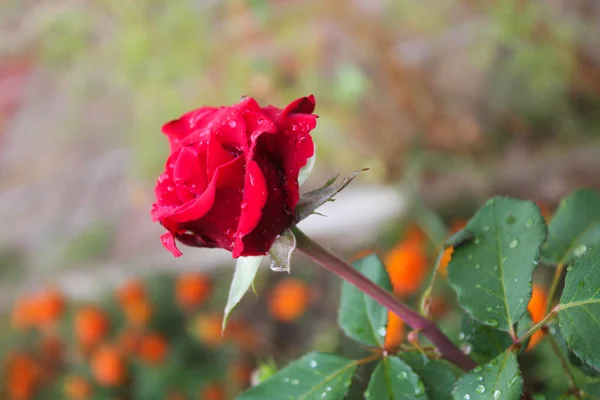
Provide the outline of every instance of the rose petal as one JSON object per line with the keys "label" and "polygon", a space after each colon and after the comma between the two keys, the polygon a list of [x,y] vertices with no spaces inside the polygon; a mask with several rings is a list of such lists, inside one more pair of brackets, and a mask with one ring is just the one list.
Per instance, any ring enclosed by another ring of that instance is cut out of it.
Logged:
{"label": "rose petal", "polygon": [[249,136],[250,149],[249,158],[252,158],[255,144],[261,134],[265,133],[269,133],[273,134],[277,132],[277,127],[275,123],[270,119],[263,114],[259,112],[245,111],[247,112],[242,113],[246,123],[246,132]]}
{"label": "rose petal", "polygon": [[208,176],[212,176],[217,168],[222,165],[226,164],[235,158],[234,155],[224,149],[221,142],[214,129],[213,128],[210,138],[208,146],[207,163],[207,172]]}
{"label": "rose petal", "polygon": [[232,257],[237,258],[242,254],[244,250],[243,238],[253,230],[258,224],[263,214],[263,209],[267,199],[267,183],[263,174],[258,164],[253,160],[247,160],[243,199],[241,203],[241,212],[237,228],[237,235]]}
{"label": "rose petal", "polygon": [[216,134],[223,147],[233,152],[246,153],[248,146],[246,136],[246,127],[244,119],[242,116],[241,112],[234,108],[229,107],[225,107],[218,110],[215,114],[210,126]]}
{"label": "rose petal", "polygon": [[[262,255],[266,254],[277,236],[281,234],[284,230],[292,225],[294,218],[292,211],[286,207],[288,194],[284,189],[284,179],[281,173],[279,166],[273,163],[267,156],[263,155],[259,152],[256,161],[264,176],[267,190],[267,198],[261,214],[262,214],[260,221],[251,231],[242,238],[243,247],[236,245],[233,252],[233,257]],[[268,141],[274,136],[270,135],[262,135],[258,145],[261,146],[263,141]]]}
{"label": "rose petal", "polygon": [[308,95],[310,96],[300,98],[292,102],[283,110],[282,117],[283,119],[289,115],[298,114],[312,114],[314,110],[316,105],[316,101],[313,95]]}
{"label": "rose petal", "polygon": [[183,253],[177,248],[174,237],[173,233],[169,232],[168,230],[165,234],[161,235],[161,241],[164,247],[168,250],[176,257],[180,257]]}
{"label": "rose petal", "polygon": [[164,134],[168,136],[171,152],[175,152],[182,146],[181,141],[191,134],[199,130],[202,131],[212,118],[217,108],[211,107],[203,107],[187,113],[178,119],[166,123],[161,129]]}
{"label": "rose petal", "polygon": [[[215,202],[215,192],[218,187],[236,186],[243,189],[244,163],[244,157],[240,156],[226,164],[219,167],[216,171],[206,189],[203,193],[194,200],[184,205],[173,212],[169,217],[170,221],[181,223],[191,221],[202,218],[211,208]],[[238,179],[243,181],[237,184]]]}
{"label": "rose petal", "polygon": [[260,111],[260,107],[258,103],[253,98],[249,97],[244,97],[238,104],[234,106],[236,108],[242,111]]}
{"label": "rose petal", "polygon": [[173,171],[173,180],[178,198],[184,204],[196,198],[197,193],[202,193],[205,189],[207,185],[207,178],[206,167],[202,165],[201,159],[198,154],[197,150],[189,147],[182,147],[178,154]]}

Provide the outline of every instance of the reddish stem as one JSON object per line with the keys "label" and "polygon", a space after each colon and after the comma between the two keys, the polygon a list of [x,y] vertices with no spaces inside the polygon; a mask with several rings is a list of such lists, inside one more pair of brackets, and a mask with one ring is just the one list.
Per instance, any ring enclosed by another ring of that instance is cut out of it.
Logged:
{"label": "reddish stem", "polygon": [[432,321],[425,318],[408,306],[400,301],[392,294],[382,289],[351,266],[311,239],[295,227],[294,232],[297,243],[297,249],[304,253],[323,267],[350,283],[388,309],[399,317],[414,329],[418,330],[434,344],[443,357],[455,364],[465,371],[473,369],[477,364],[459,349]]}

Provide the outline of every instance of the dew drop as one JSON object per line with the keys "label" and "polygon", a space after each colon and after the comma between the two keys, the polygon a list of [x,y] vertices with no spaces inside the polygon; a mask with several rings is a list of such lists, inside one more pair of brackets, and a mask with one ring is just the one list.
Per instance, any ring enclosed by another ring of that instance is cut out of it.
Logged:
{"label": "dew drop", "polygon": [[465,399],[463,400],[470,400],[471,396],[469,394],[465,394],[463,398]]}
{"label": "dew drop", "polygon": [[483,376],[479,375],[481,376],[476,377],[476,381],[480,381],[479,382],[483,381]]}
{"label": "dew drop", "polygon": [[474,370],[475,373],[478,373],[482,371],[483,369],[483,367],[481,366],[477,366]]}
{"label": "dew drop", "polygon": [[480,243],[480,239],[478,238],[474,240],[475,245],[476,244],[479,244]]}
{"label": "dew drop", "polygon": [[473,259],[473,255],[471,254],[469,254],[468,257],[469,260]]}
{"label": "dew drop", "polygon": [[485,392],[486,390],[485,386],[481,385],[478,385],[475,389],[476,392],[481,394]]}
{"label": "dew drop", "polygon": [[477,288],[481,288],[481,284],[476,284],[475,287]]}
{"label": "dew drop", "polygon": [[529,218],[526,223],[526,227],[529,228],[531,228],[533,224],[533,219],[531,218]]}
{"label": "dew drop", "polygon": [[385,337],[386,333],[387,333],[387,329],[384,327],[382,327],[377,331],[380,336]]}
{"label": "dew drop", "polygon": [[516,384],[519,379],[519,375],[515,375],[507,384],[508,387],[511,388]]}
{"label": "dew drop", "polygon": [[498,389],[493,392],[493,399],[495,400],[499,400],[502,395],[502,394],[501,390]]}
{"label": "dew drop", "polygon": [[475,267],[475,269],[480,269],[480,265],[478,264],[476,264]]}
{"label": "dew drop", "polygon": [[516,239],[514,239],[509,243],[509,247],[512,248],[518,247],[517,246],[519,242],[518,239],[514,238]]}
{"label": "dew drop", "polygon": [[326,389],[327,392],[331,392],[332,391],[332,387],[331,386],[327,386]]}
{"label": "dew drop", "polygon": [[230,120],[229,123],[228,123],[231,128],[235,128],[237,124],[236,121],[232,120]]}
{"label": "dew drop", "polygon": [[494,309],[492,307],[488,307],[485,309],[489,312],[490,312]]}
{"label": "dew drop", "polygon": [[425,393],[425,387],[423,382],[419,380],[415,389],[415,395],[419,397],[424,395]]}
{"label": "dew drop", "polygon": [[489,319],[485,321],[486,324],[492,327],[497,327],[499,326],[499,322],[497,320],[491,319]]}
{"label": "dew drop", "polygon": [[587,247],[586,245],[582,245],[578,247],[574,250],[574,253],[575,257],[580,257],[587,251]]}
{"label": "dew drop", "polygon": [[290,379],[289,377],[285,377],[283,380],[284,383],[287,383],[291,380]]}
{"label": "dew drop", "polygon": [[320,397],[322,398],[326,398],[327,397],[327,393],[325,392],[323,392]]}
{"label": "dew drop", "polygon": [[170,192],[174,191],[174,187],[171,185],[170,184],[167,188],[168,191]]}
{"label": "dew drop", "polygon": [[573,267],[571,266],[573,265],[569,265],[566,270],[569,271],[571,271]]}
{"label": "dew drop", "polygon": [[316,360],[311,360],[309,364],[309,365],[311,368],[315,368],[319,365],[318,364]]}
{"label": "dew drop", "polygon": [[519,304],[525,303],[524,302],[525,299],[524,298],[519,298]]}
{"label": "dew drop", "polygon": [[293,385],[297,385],[301,382],[297,379],[293,379],[292,381],[291,379],[291,384]]}
{"label": "dew drop", "polygon": [[407,377],[407,373],[405,371],[401,371],[397,376],[398,379],[403,380],[401,379],[406,379]]}
{"label": "dew drop", "polygon": [[465,339],[465,335],[464,332],[460,332],[458,337],[461,341]]}

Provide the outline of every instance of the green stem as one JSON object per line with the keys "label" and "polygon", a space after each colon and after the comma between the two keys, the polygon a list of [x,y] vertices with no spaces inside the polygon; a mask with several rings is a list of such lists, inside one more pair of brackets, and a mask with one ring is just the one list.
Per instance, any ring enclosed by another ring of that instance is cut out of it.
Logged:
{"label": "green stem", "polygon": [[400,301],[391,293],[381,288],[354,268],[314,241],[297,228],[293,228],[298,249],[323,267],[359,289],[395,314],[414,329],[420,330],[437,348],[441,355],[461,368],[466,371],[473,369],[477,364],[465,354],[431,321],[423,317],[419,313]]}
{"label": "green stem", "polygon": [[551,311],[540,321],[534,325],[524,334],[520,338],[516,339],[515,344],[522,344],[530,337],[543,327],[549,322],[557,316],[558,311],[558,307],[556,307]]}
{"label": "green stem", "polygon": [[555,294],[562,276],[564,269],[564,263],[559,263],[556,267],[554,276],[549,291],[546,306],[546,313],[550,313],[549,312],[552,306],[553,300]]}
{"label": "green stem", "polygon": [[440,252],[439,252],[435,263],[435,267],[430,280],[422,296],[420,303],[420,313],[427,318],[429,318],[429,310],[431,301],[431,297],[435,283],[437,278],[441,260],[445,251],[443,246]]}
{"label": "green stem", "polygon": [[569,386],[569,392],[574,393],[577,398],[581,398],[579,394],[580,393],[576,383],[575,378],[570,368],[569,364],[565,358],[563,353],[558,345],[555,338],[551,335],[548,335],[551,346],[554,352],[559,359],[562,368],[566,374]]}

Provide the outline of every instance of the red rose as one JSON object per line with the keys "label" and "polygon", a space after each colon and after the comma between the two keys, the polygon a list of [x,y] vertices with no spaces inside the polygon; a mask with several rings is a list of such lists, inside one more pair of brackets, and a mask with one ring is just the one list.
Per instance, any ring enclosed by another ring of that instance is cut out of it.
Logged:
{"label": "red rose", "polygon": [[169,231],[161,237],[164,246],[176,256],[182,255],[175,245],[175,239],[189,246],[222,248],[233,252],[233,257],[265,255],[277,236],[295,223],[294,210],[299,198],[298,173],[315,151],[310,132],[316,126],[315,101],[313,95],[295,100],[283,110],[272,106],[261,108],[253,98],[246,98],[231,107],[203,107],[185,114],[180,118],[163,125],[162,130],[169,138],[171,153],[166,162],[165,171],[158,179],[155,191],[156,199],[151,212],[153,221],[159,221]]}

